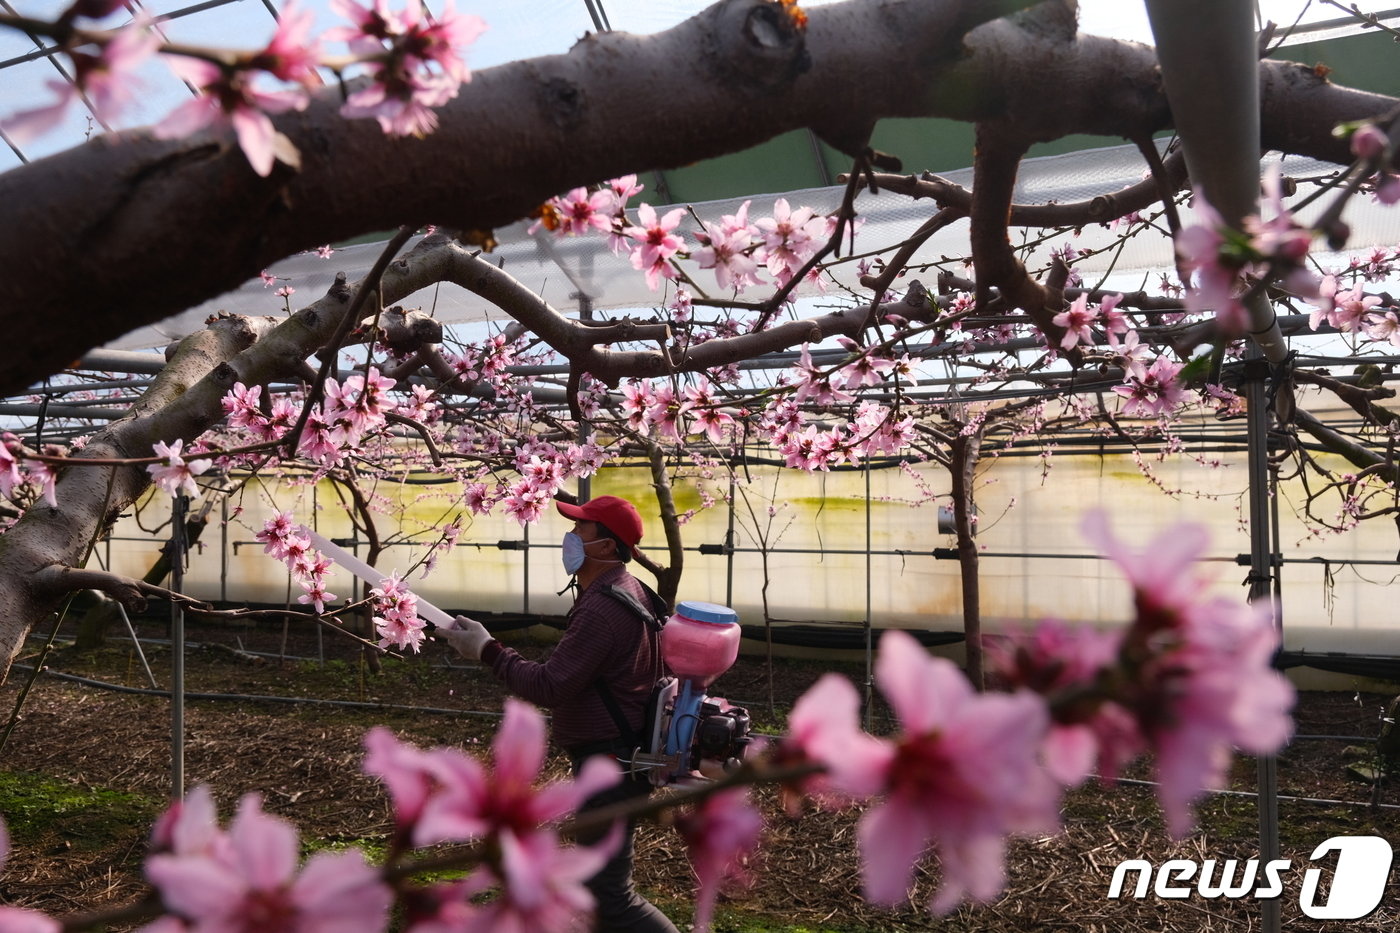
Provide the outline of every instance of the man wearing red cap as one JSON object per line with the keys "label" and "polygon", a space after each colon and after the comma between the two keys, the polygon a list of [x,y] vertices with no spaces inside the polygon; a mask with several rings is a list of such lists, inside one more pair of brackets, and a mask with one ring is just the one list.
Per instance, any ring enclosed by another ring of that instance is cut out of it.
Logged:
{"label": "man wearing red cap", "polygon": [[[480,661],[517,696],[551,710],[553,742],[568,753],[576,774],[590,755],[627,753],[637,746],[653,685],[663,675],[658,626],[649,625],[644,615],[659,616],[650,592],[625,569],[644,533],[641,518],[632,503],[616,496],[600,496],[580,505],[557,503],[558,512],[575,523],[563,542],[563,568],[577,579],[577,598],[568,615],[565,633],[546,661],[533,662],[495,640],[480,623],[460,616],[455,629],[438,629],[438,633],[463,656]],[[632,878],[633,826],[630,822],[618,852],[588,884],[598,904],[598,933],[678,933],[676,927],[636,891]],[[645,774],[626,775],[620,784],[589,799],[583,810],[649,795],[652,785]],[[590,843],[604,836],[604,832],[579,841]]]}

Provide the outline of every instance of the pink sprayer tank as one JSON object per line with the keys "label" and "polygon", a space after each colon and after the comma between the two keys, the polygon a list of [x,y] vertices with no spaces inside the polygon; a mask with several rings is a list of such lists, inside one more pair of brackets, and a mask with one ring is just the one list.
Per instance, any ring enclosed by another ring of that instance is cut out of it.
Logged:
{"label": "pink sprayer tank", "polygon": [[679,604],[662,631],[662,653],[667,666],[680,680],[691,680],[698,688],[707,686],[732,665],[737,657],[741,633],[736,613],[728,607],[703,602],[685,601]]}

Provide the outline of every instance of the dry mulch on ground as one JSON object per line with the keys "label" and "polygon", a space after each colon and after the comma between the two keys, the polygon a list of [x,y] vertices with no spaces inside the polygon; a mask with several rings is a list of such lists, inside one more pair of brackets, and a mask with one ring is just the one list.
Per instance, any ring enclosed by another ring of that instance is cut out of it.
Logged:
{"label": "dry mulch on ground", "polygon": [[[1006,893],[993,904],[965,908],[936,922],[920,911],[938,882],[937,859],[924,861],[908,908],[894,911],[868,906],[859,896],[859,868],[853,844],[857,812],[811,813],[794,822],[780,815],[769,792],[761,793],[769,818],[767,841],[746,885],[727,892],[718,929],[746,929],[949,930],[1203,931],[1259,929],[1259,902],[1214,900],[1107,899],[1114,866],[1128,858],[1247,859],[1258,849],[1255,801],[1247,796],[1212,796],[1201,806],[1201,833],[1178,844],[1167,840],[1149,787],[1092,787],[1067,796],[1063,832],[1051,837],[1015,840],[1009,851]],[[380,786],[359,772],[364,729],[380,722],[420,745],[489,743],[501,705],[500,686],[476,668],[448,667],[441,648],[370,674],[353,651],[332,643],[325,662],[240,656],[228,647],[282,651],[278,632],[193,631],[190,648],[186,688],[189,693],[296,696],[460,711],[448,713],[239,700],[191,700],[185,717],[185,785],[211,784],[226,815],[243,792],[259,791],[267,809],[296,822],[305,838],[326,845],[383,840],[391,817]],[[38,678],[0,761],[0,774],[43,774],[76,787],[132,794],[77,816],[29,814],[0,883],[0,901],[64,913],[129,902],[144,890],[138,872],[149,821],[170,791],[170,703],[166,698],[117,693],[45,676]],[[1282,802],[1284,856],[1295,860],[1281,904],[1289,929],[1392,929],[1400,909],[1400,892],[1393,884],[1379,910],[1364,920],[1329,924],[1301,916],[1296,900],[1303,869],[1314,846],[1333,835],[1378,835],[1400,841],[1400,809],[1366,807],[1372,790],[1345,777],[1344,740],[1298,741],[1280,758],[1280,793],[1346,803]],[[688,917],[693,882],[679,840],[669,827],[646,826],[638,837],[638,882],[673,917]],[[1374,736],[1384,695],[1304,694],[1297,716],[1300,734]],[[130,644],[114,640],[110,648],[86,658],[62,651],[49,658],[49,668],[138,688],[150,686]],[[749,705],[759,725],[778,726],[768,709],[769,677],[763,661],[743,658],[711,691]],[[831,664],[777,662],[772,690],[780,713]],[[0,722],[7,718],[28,674],[17,668],[0,694]],[[1256,786],[1252,759],[1237,762],[1232,787],[1246,794]],[[169,684],[169,649],[147,645],[158,681]],[[315,643],[303,637],[287,644],[286,652],[316,658]],[[1380,795],[1387,805],[1400,804],[1400,788]],[[846,667],[845,672],[861,680],[864,668]],[[97,825],[105,815],[122,826]],[[93,847],[85,837],[108,840]]]}

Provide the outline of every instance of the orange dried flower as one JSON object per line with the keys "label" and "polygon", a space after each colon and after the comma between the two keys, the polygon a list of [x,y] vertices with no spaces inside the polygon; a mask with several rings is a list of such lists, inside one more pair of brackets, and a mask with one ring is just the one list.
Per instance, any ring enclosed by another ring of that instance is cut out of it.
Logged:
{"label": "orange dried flower", "polygon": [[529,216],[540,220],[545,228],[551,232],[557,231],[562,223],[554,203],[546,202],[531,212]]}
{"label": "orange dried flower", "polygon": [[796,29],[801,30],[805,29],[808,19],[806,12],[799,7],[796,0],[779,0],[779,4],[784,10],[792,22]]}

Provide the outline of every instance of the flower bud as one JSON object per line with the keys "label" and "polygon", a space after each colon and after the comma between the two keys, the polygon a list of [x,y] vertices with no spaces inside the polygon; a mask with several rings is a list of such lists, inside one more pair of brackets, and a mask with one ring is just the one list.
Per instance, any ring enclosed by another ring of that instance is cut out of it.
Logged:
{"label": "flower bud", "polygon": [[1389,145],[1389,139],[1386,133],[1374,124],[1366,124],[1355,131],[1352,135],[1350,141],[1351,152],[1358,158],[1370,160],[1380,157]]}

